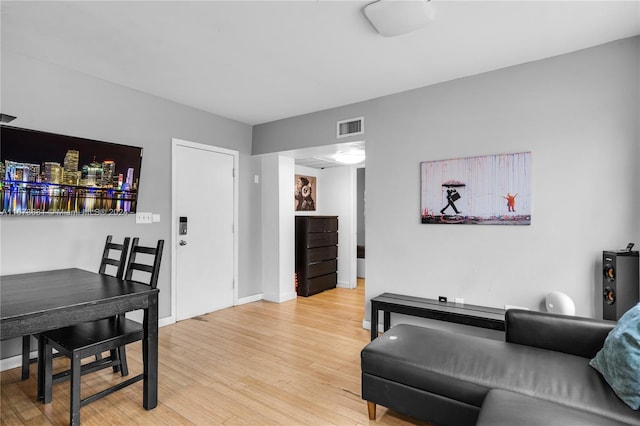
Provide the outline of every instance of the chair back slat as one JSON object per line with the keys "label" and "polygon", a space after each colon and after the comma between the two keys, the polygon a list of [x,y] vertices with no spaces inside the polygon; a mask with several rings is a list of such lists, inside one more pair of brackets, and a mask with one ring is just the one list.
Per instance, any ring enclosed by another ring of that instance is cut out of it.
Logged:
{"label": "chair back slat", "polygon": [[[114,243],[112,241],[112,235],[107,235],[105,244],[100,264],[99,271],[100,274],[107,274],[106,269],[108,265],[115,266],[117,269],[114,276],[118,278],[122,278],[124,274],[126,263],[126,258],[128,253],[130,238],[126,236],[122,244]],[[116,258],[111,257],[111,251],[115,251],[119,252]]]}
{"label": "chair back slat", "polygon": [[137,252],[139,253],[143,253],[148,254],[155,255],[157,248],[155,247],[148,247],[138,246],[137,248]]}
{"label": "chair back slat", "polygon": [[105,245],[107,245],[109,249],[121,250],[123,249],[125,245],[123,244],[113,243],[109,243]]}
{"label": "chair back slat", "polygon": [[153,265],[148,265],[137,263],[132,263],[131,266],[132,269],[134,269],[150,273],[154,272],[153,271]]}
{"label": "chair back slat", "polygon": [[[141,271],[149,274],[148,281],[142,283],[150,285],[152,288],[156,288],[158,279],[164,243],[164,240],[158,240],[156,247],[139,246],[139,237],[133,239],[124,279],[129,280],[135,279],[134,280],[139,282],[143,282],[133,278],[134,271]],[[142,263],[137,256],[140,254],[153,256],[153,260],[148,262]]]}

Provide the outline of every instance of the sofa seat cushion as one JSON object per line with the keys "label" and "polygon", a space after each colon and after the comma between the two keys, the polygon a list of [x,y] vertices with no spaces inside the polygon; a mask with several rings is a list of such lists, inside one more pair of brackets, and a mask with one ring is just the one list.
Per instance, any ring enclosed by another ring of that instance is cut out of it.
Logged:
{"label": "sofa seat cushion", "polygon": [[616,421],[612,419],[588,412],[508,391],[494,389],[488,393],[482,406],[476,426],[511,426],[515,425],[522,426],[629,426],[629,424]]}
{"label": "sofa seat cushion", "polygon": [[589,364],[590,359],[539,348],[427,328],[401,324],[394,327],[367,345],[362,352],[361,366],[363,373],[367,373],[479,407],[490,390],[495,388],[507,390],[597,414],[603,414],[631,424],[640,420],[640,413],[633,411],[617,397],[605,381]]}

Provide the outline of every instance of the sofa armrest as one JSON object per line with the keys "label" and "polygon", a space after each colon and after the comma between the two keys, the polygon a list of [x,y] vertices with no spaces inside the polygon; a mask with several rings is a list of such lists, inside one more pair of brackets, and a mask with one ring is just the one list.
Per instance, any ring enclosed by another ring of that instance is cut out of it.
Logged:
{"label": "sofa armrest", "polygon": [[602,347],[608,334],[615,326],[614,322],[581,317],[561,315],[541,312],[513,309],[509,309],[505,314],[506,326],[505,340],[508,342],[557,351],[592,359]]}

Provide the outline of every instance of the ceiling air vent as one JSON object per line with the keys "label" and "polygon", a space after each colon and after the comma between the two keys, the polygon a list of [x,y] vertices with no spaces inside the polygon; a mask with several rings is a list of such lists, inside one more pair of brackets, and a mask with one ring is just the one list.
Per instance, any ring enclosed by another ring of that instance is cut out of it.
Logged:
{"label": "ceiling air vent", "polygon": [[350,136],[359,135],[364,133],[364,117],[359,117],[350,119],[338,121],[337,124],[337,138],[341,138]]}

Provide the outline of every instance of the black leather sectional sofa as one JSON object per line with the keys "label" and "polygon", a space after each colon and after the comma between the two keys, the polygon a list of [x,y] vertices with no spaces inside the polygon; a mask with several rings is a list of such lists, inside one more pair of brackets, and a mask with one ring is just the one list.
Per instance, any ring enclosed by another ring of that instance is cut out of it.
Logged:
{"label": "black leather sectional sofa", "polygon": [[620,400],[601,375],[588,363],[602,347],[615,322],[521,310],[509,310],[506,314],[506,339],[502,341],[401,324],[394,327],[367,345],[361,353],[362,383],[362,398],[368,402],[369,418],[374,419],[377,404],[437,425],[524,426],[549,426],[640,425],[640,414]]}

